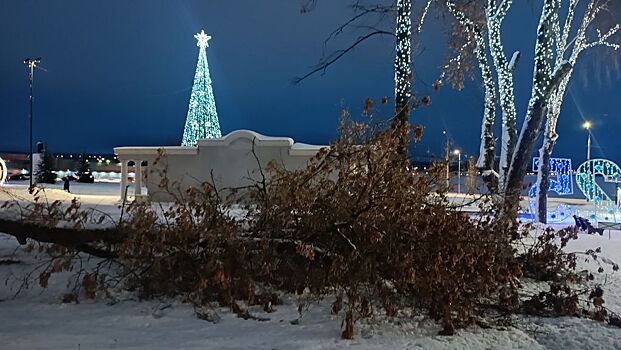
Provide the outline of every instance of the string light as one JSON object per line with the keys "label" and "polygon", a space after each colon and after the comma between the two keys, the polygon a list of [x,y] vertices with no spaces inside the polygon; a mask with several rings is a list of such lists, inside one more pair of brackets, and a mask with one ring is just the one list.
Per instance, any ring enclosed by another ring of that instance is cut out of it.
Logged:
{"label": "string light", "polygon": [[182,142],[182,146],[195,146],[199,139],[221,138],[221,133],[212,86],[206,52],[206,48],[211,37],[205,34],[204,30],[200,31],[202,32],[195,35],[199,49],[199,55],[188,110]]}
{"label": "string light", "polygon": [[[447,5],[449,10],[465,29],[469,37],[474,38],[475,43],[475,47],[474,51],[477,59],[483,80],[483,85],[485,89],[484,115],[481,130],[481,140],[479,156],[476,166],[478,168],[496,175],[493,171],[493,161],[495,157],[495,142],[493,130],[495,119],[496,87],[493,75],[488,60],[486,52],[486,44],[485,39],[481,31],[472,20],[471,20],[461,11],[457,7],[452,1],[448,0]],[[468,46],[468,42],[460,48],[458,55],[450,60],[445,67],[440,79],[443,79],[446,71],[451,64],[456,63],[459,70],[460,68],[462,51]]]}
{"label": "string light", "polygon": [[488,29],[488,37],[490,48],[490,53],[494,63],[498,77],[498,90],[500,98],[500,104],[502,115],[502,128],[500,158],[500,181],[502,184],[509,166],[509,161],[515,147],[517,140],[517,114],[515,104],[513,76],[513,72],[519,56],[518,52],[514,53],[510,62],[506,57],[502,43],[501,31],[502,23],[505,17],[513,3],[513,0],[505,0],[497,4],[496,1],[488,1],[485,10]]}
{"label": "string light", "polygon": [[[551,158],[549,161],[549,168],[551,173],[556,175],[556,178],[549,179],[548,190],[556,193],[559,195],[564,196],[573,194],[573,183],[571,175],[572,171],[572,164],[571,159],[565,158]],[[548,222],[560,222],[571,216],[575,212],[571,205],[560,203],[555,209],[547,213]],[[529,197],[529,205],[532,213],[536,213],[537,203],[537,184],[535,183],[530,188],[528,193]],[[533,172],[538,172],[540,159],[538,156],[533,159]]]}
{"label": "string light", "polygon": [[411,98],[411,86],[412,72],[410,64],[411,62],[411,34],[412,30],[411,13],[411,0],[397,0],[397,6],[398,12],[397,19],[396,36],[397,40],[395,62],[395,99],[396,107],[398,111],[407,107]]}
{"label": "string light", "polygon": [[[599,28],[596,28],[596,35],[595,39],[589,42],[587,37],[589,32],[590,26],[604,7],[596,1],[591,1],[584,13],[582,20],[572,41],[568,42],[574,24],[575,14],[579,0],[570,0],[568,13],[562,29],[558,20],[554,28],[554,34],[556,38],[556,55],[555,68],[558,69],[566,61],[571,63],[572,68],[559,85],[550,97],[548,118],[546,125],[546,142],[550,142],[554,143],[558,137],[556,130],[557,121],[560,115],[563,100],[568,85],[578,58],[584,50],[597,46],[605,46],[617,50],[621,49],[621,45],[609,41],[610,38],[618,32],[620,28],[619,24],[615,25],[603,34]],[[566,59],[566,52],[570,52],[570,56]]]}
{"label": "string light", "polygon": [[[613,162],[605,159],[588,160],[580,165],[577,170],[576,181],[578,187],[589,201],[593,202],[598,212],[604,212],[603,220],[609,220],[617,215],[621,214],[615,203],[595,181],[595,175],[603,175],[606,182],[621,182],[621,168]],[[596,214],[592,214],[591,219],[598,219]]]}
{"label": "string light", "polygon": [[424,24],[426,18],[429,11],[429,9],[431,5],[434,0],[428,0],[428,1],[423,11],[420,22],[417,28],[417,33],[420,33]]}

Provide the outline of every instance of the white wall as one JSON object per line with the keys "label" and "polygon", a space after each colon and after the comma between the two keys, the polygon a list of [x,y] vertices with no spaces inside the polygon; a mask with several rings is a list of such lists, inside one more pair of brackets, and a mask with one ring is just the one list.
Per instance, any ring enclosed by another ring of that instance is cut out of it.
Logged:
{"label": "white wall", "polygon": [[[294,142],[291,138],[283,137],[270,137],[246,130],[237,130],[219,139],[199,140],[197,147],[118,147],[114,150],[120,161],[126,163],[130,161],[139,162],[146,161],[148,165],[142,169],[146,176],[146,185],[149,197],[153,201],[170,201],[173,197],[159,187],[162,178],[159,174],[166,168],[166,176],[174,189],[178,189],[183,193],[188,187],[199,187],[202,182],[213,182],[218,189],[226,193],[227,189],[251,186],[262,178],[260,169],[264,169],[267,164],[272,160],[291,170],[305,167],[309,159],[319,151],[322,146],[307,145]],[[159,152],[166,154],[155,163]]]}

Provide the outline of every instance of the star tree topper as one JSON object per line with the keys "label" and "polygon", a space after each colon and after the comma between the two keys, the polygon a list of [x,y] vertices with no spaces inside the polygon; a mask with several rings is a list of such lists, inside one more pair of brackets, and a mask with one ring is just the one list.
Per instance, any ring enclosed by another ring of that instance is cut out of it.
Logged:
{"label": "star tree topper", "polygon": [[205,48],[209,46],[208,43],[208,42],[212,37],[208,35],[203,31],[205,30],[201,30],[201,32],[196,34],[194,37],[198,40],[197,45],[197,46],[201,48]]}

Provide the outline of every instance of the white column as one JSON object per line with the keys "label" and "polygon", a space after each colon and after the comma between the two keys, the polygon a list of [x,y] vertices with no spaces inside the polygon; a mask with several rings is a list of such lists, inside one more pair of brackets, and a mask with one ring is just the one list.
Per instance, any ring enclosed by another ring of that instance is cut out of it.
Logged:
{"label": "white column", "polygon": [[128,178],[128,172],[127,161],[125,160],[121,160],[121,175],[120,190],[121,200],[125,199],[127,186]]}
{"label": "white column", "polygon": [[135,162],[135,183],[134,181],[135,196],[140,196],[142,193],[142,172],[141,161],[139,160]]}

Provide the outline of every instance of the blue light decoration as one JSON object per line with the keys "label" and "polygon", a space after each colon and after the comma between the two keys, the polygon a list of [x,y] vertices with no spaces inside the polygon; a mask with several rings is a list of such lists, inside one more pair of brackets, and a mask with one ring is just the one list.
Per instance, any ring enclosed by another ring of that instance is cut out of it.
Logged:
{"label": "blue light decoration", "polygon": [[[572,164],[571,159],[565,158],[551,158],[549,162],[550,168],[550,174],[548,190],[555,192],[560,196],[573,194],[573,184],[571,176],[572,168]],[[574,213],[574,209],[570,205],[561,203],[552,210],[548,210],[547,217],[547,222],[561,222]],[[529,206],[532,213],[536,213],[537,203],[537,182],[529,188]],[[533,160],[533,172],[538,172],[540,157],[535,157]]]}
{"label": "blue light decoration", "polygon": [[613,162],[605,159],[591,159],[581,164],[577,169],[576,180],[577,185],[587,199],[593,203],[596,209],[595,213],[590,214],[589,218],[595,220],[616,221],[621,213],[616,204],[595,181],[596,175],[602,175],[605,182],[621,182],[621,168]]}
{"label": "blue light decoration", "polygon": [[204,30],[195,35],[199,49],[199,55],[188,110],[184,132],[182,140],[182,146],[195,146],[199,139],[221,138],[221,133],[212,86],[206,52],[206,48],[211,37],[205,34]]}
{"label": "blue light decoration", "polygon": [[8,170],[7,169],[6,164],[2,158],[0,158],[0,186],[4,185],[5,182],[8,174]]}

